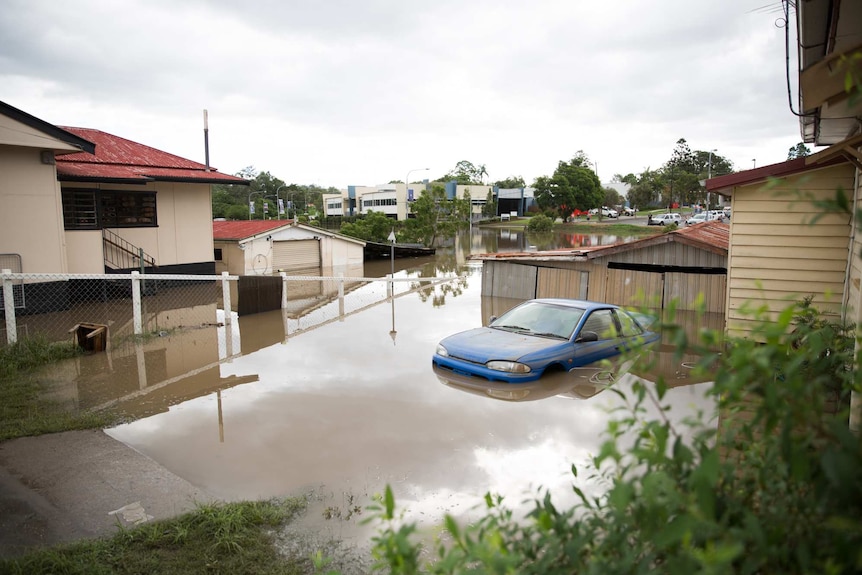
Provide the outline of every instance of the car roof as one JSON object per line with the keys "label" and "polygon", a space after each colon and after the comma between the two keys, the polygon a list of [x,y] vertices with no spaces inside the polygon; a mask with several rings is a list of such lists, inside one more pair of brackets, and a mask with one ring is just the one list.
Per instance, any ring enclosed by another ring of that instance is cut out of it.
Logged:
{"label": "car roof", "polygon": [[582,300],[563,298],[536,298],[523,303],[535,302],[566,306],[585,310],[600,309],[619,309],[619,306],[613,304],[586,300]]}

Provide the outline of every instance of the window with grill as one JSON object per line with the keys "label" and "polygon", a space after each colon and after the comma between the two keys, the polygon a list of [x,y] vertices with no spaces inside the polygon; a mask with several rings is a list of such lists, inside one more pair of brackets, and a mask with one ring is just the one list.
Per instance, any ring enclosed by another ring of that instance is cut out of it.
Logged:
{"label": "window with grill", "polygon": [[134,227],[157,227],[156,202],[156,192],[132,192],[124,191],[63,189],[62,195],[64,226],[68,230],[73,230]]}
{"label": "window with grill", "polygon": [[73,229],[99,229],[97,204],[95,191],[81,191],[63,190],[62,197],[64,224],[64,228],[68,230]]}

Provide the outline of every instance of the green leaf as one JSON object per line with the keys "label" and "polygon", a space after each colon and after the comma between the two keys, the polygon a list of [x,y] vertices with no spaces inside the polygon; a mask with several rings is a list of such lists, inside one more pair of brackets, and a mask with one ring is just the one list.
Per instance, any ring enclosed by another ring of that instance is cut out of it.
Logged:
{"label": "green leaf", "polygon": [[624,511],[633,499],[635,494],[633,486],[629,483],[622,481],[615,484],[609,495],[609,503],[619,511]]}
{"label": "green leaf", "polygon": [[391,487],[387,484],[384,495],[385,515],[384,515],[387,520],[392,520],[394,517],[394,511],[395,505],[394,496]]}

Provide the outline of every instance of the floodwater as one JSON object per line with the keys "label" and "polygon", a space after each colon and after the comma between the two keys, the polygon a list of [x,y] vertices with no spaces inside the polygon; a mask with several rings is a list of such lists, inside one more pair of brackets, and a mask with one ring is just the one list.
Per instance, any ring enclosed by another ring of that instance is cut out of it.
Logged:
{"label": "floodwater", "polygon": [[[471,252],[511,249],[503,237],[488,238],[484,230],[429,259],[395,261],[396,278],[460,273],[464,279],[419,291],[405,291],[395,298],[308,328],[276,311],[239,318],[229,335],[224,327],[206,326],[76,359],[51,369],[56,397],[81,409],[115,407],[141,419],[106,430],[109,435],[143,453],[201,489],[227,501],[308,494],[311,504],[305,522],[349,540],[369,536],[357,512],[389,483],[405,516],[426,526],[437,525],[444,512],[462,515],[481,503],[485,492],[501,493],[513,507],[541,486],[565,499],[571,496],[571,464],[583,466],[599,451],[610,410],[623,404],[618,396],[580,374],[569,374],[523,386],[470,386],[440,379],[430,367],[435,344],[446,335],[481,325],[493,311],[519,302],[481,297],[481,266],[465,257]],[[675,420],[703,411],[709,419],[714,409],[701,383],[690,374],[692,357],[680,363],[662,346],[658,368],[674,387],[665,399]],[[392,261],[368,262],[366,277],[388,274]],[[581,473],[578,480],[585,491],[599,488],[583,483],[589,473]],[[631,375],[618,382],[623,392],[631,387]]]}

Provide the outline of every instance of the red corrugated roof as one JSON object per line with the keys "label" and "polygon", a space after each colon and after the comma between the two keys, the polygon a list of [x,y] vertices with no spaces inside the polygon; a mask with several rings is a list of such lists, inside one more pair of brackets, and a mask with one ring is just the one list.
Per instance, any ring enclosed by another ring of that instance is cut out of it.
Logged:
{"label": "red corrugated roof", "polygon": [[248,184],[247,180],[238,177],[220,173],[211,167],[208,171],[205,165],[123,138],[94,129],[70,127],[62,127],[62,129],[95,144],[95,155],[83,152],[56,157],[58,177],[67,180],[128,180],[141,182],[151,180],[210,183],[227,183]]}
{"label": "red corrugated roof", "polygon": [[213,240],[242,240],[256,235],[283,227],[288,226],[292,224],[292,220],[235,220],[231,221],[213,221]]}

